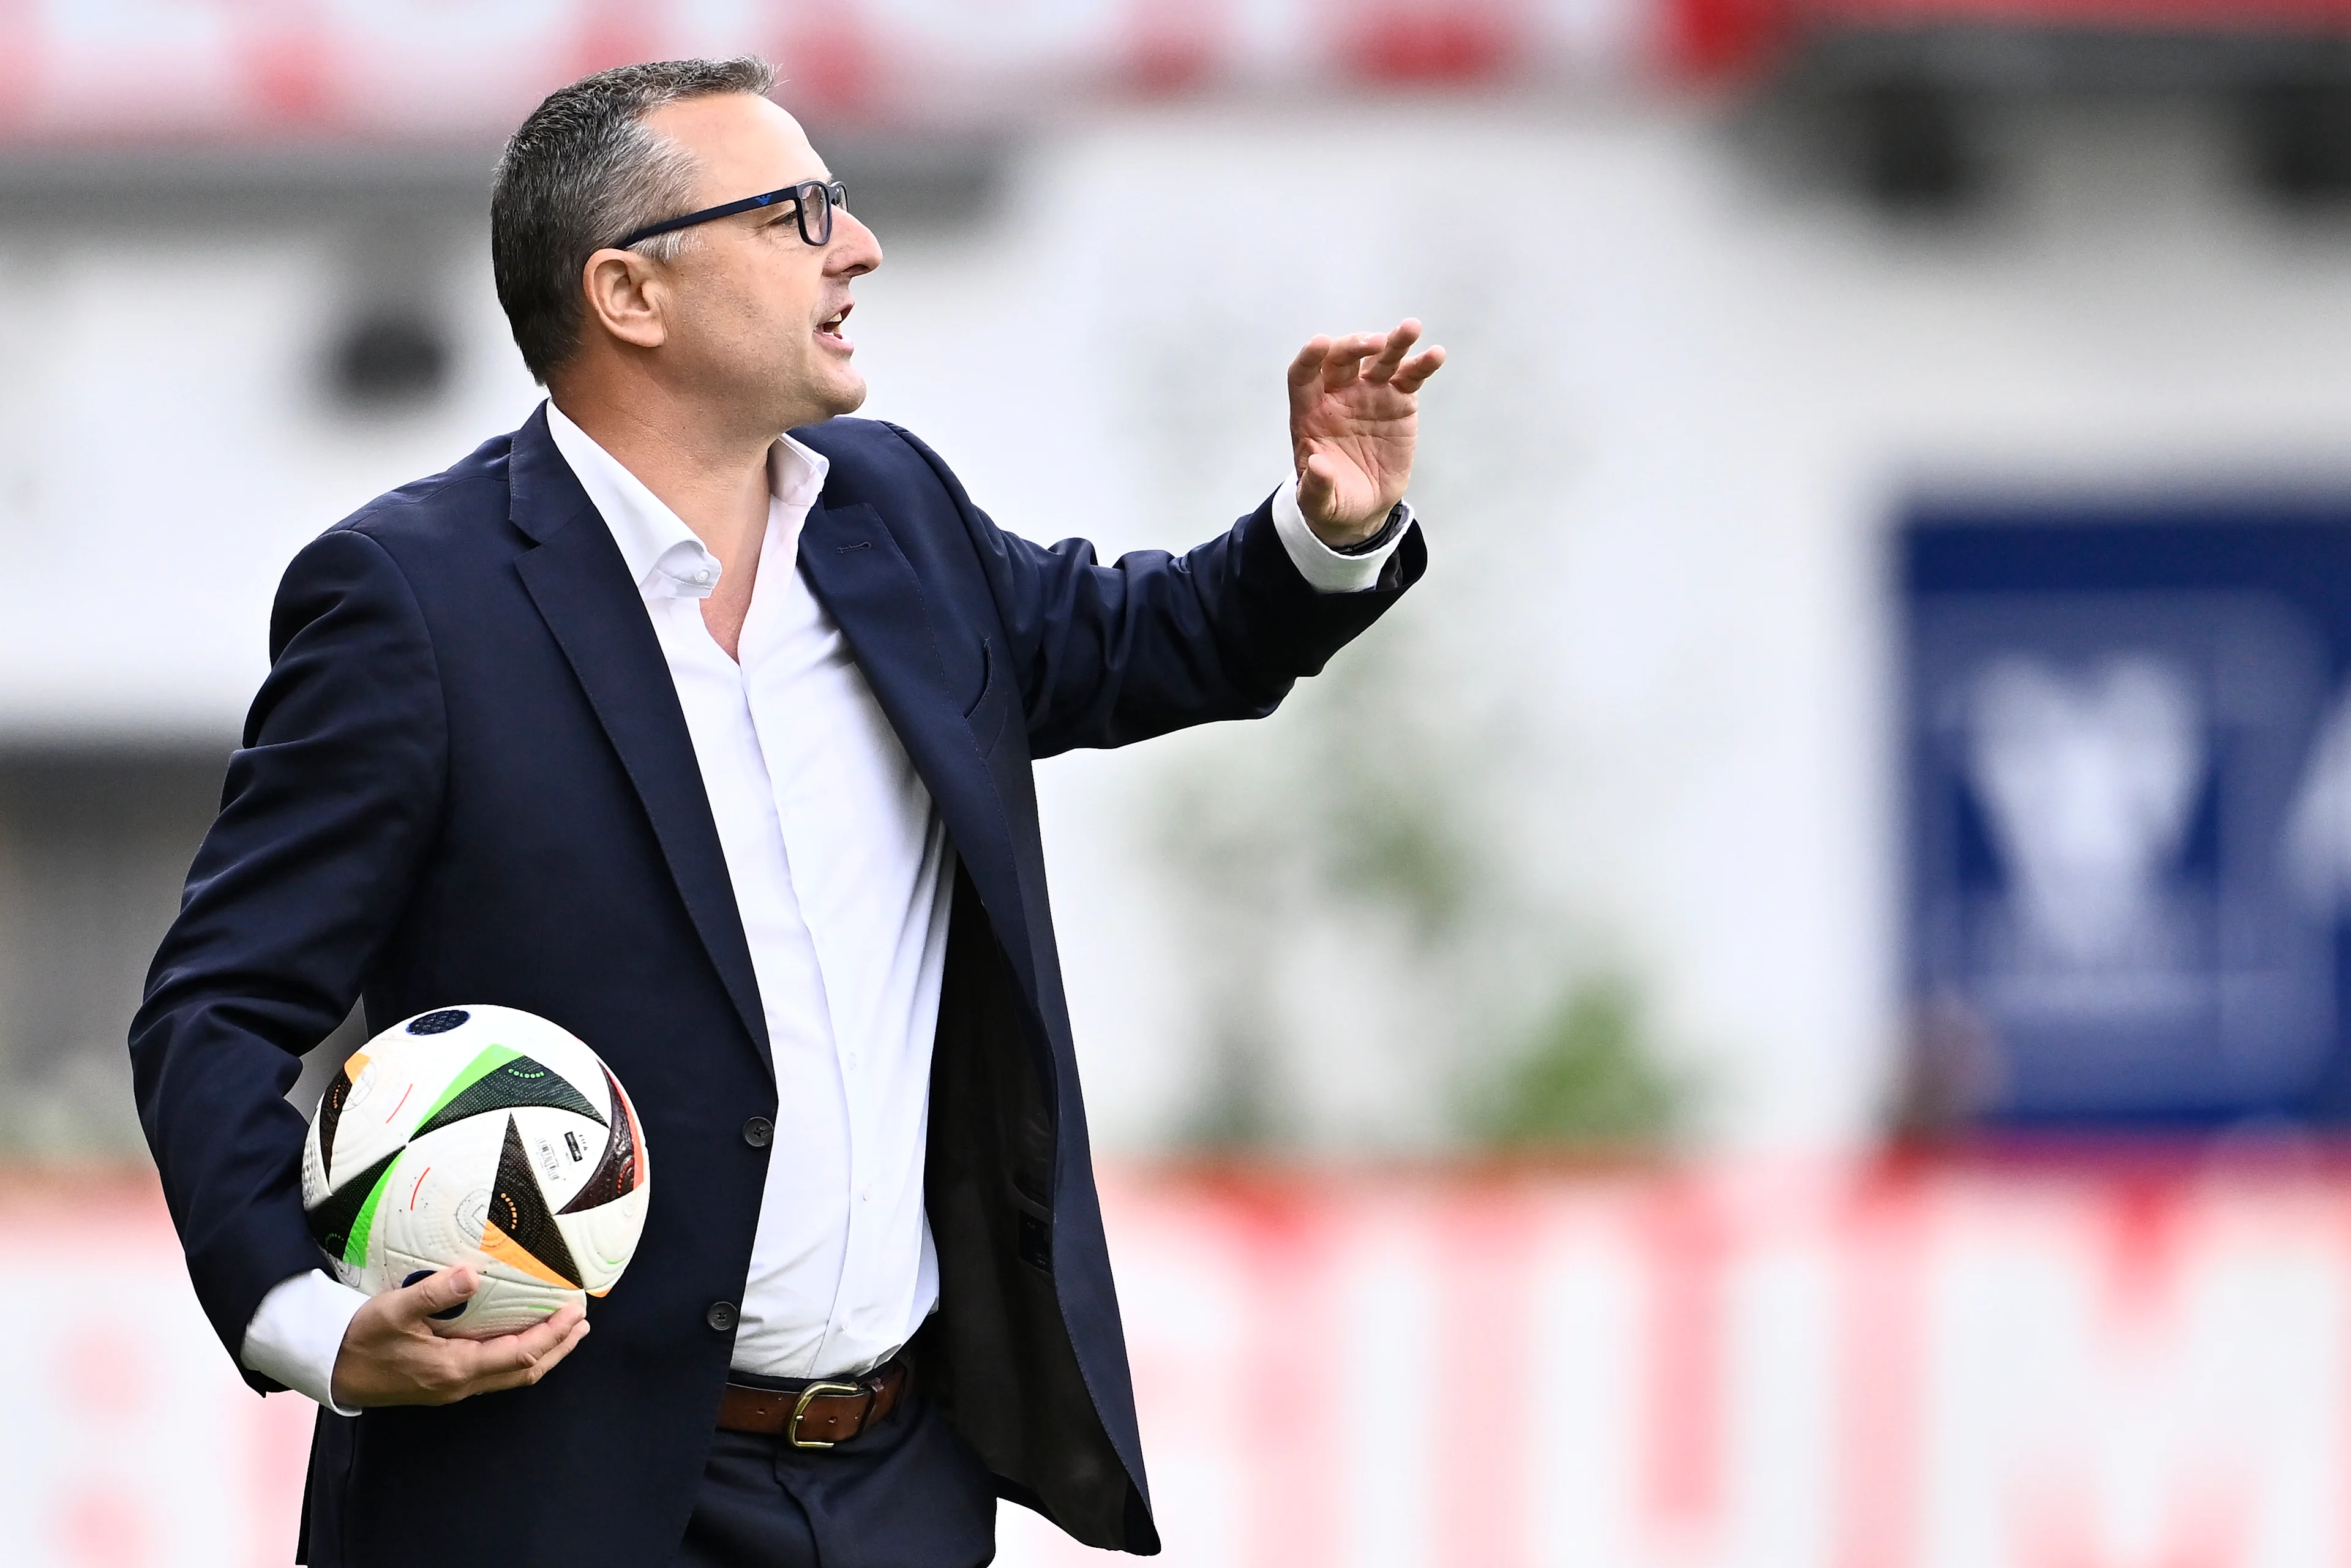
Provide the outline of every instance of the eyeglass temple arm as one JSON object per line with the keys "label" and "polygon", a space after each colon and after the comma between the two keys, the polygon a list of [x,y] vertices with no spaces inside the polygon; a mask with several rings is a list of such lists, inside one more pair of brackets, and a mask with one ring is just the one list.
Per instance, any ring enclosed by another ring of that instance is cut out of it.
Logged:
{"label": "eyeglass temple arm", "polygon": [[753,196],[643,226],[632,232],[611,247],[625,249],[644,239],[771,204],[787,196],[797,196],[797,187],[787,191]]}
{"label": "eyeglass temple arm", "polygon": [[812,185],[821,186],[827,204],[834,204],[843,183],[836,182],[811,182],[746,198],[641,227],[616,243],[611,248],[625,249],[644,239],[758,208],[765,207],[788,199],[799,202],[801,193]]}

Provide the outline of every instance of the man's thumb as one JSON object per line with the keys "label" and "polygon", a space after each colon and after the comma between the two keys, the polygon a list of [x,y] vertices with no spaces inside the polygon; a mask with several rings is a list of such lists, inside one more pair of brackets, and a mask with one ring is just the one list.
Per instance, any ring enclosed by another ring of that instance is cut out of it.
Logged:
{"label": "man's thumb", "polygon": [[1320,514],[1328,508],[1333,497],[1334,486],[1327,472],[1327,461],[1319,455],[1308,458],[1302,467],[1299,482],[1299,497],[1301,508],[1311,516]]}
{"label": "man's thumb", "polygon": [[472,1268],[462,1265],[434,1272],[410,1276],[399,1292],[396,1304],[403,1317],[422,1321],[466,1301],[478,1290],[479,1278]]}

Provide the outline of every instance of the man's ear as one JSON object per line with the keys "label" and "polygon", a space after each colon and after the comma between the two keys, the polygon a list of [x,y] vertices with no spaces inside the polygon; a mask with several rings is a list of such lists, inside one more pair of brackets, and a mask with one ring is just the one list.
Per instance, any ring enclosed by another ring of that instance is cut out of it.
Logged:
{"label": "man's ear", "polygon": [[667,337],[666,311],[670,304],[668,286],[653,261],[632,252],[606,247],[592,254],[584,266],[582,278],[590,327],[597,326],[618,340],[640,349],[658,348]]}

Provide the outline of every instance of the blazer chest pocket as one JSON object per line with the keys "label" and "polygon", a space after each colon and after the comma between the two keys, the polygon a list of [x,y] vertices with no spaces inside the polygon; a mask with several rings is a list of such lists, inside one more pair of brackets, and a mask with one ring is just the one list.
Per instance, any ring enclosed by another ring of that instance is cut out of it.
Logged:
{"label": "blazer chest pocket", "polygon": [[1005,661],[995,651],[992,640],[983,640],[981,650],[984,676],[981,692],[965,715],[965,720],[982,757],[991,756],[999,745],[1012,712],[1018,707],[1013,682],[1005,667]]}

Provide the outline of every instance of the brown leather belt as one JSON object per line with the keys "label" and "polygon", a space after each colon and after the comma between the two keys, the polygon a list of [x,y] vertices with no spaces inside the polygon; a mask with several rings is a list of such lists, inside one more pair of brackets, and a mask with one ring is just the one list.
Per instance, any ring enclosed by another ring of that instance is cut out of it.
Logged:
{"label": "brown leather belt", "polygon": [[722,1429],[784,1437],[795,1448],[823,1449],[849,1440],[888,1416],[902,1397],[910,1378],[908,1360],[902,1354],[854,1380],[819,1380],[797,1389],[768,1389],[729,1383],[724,1390],[716,1425]]}

